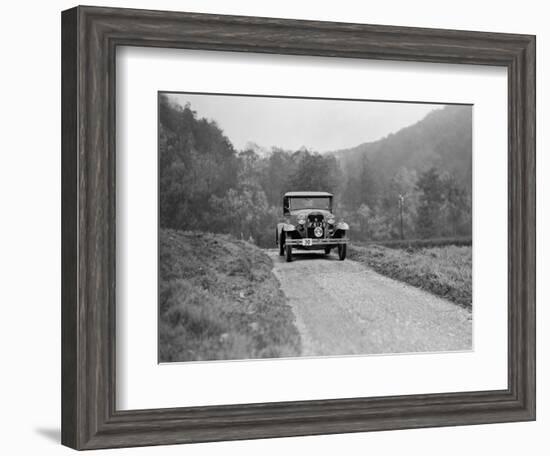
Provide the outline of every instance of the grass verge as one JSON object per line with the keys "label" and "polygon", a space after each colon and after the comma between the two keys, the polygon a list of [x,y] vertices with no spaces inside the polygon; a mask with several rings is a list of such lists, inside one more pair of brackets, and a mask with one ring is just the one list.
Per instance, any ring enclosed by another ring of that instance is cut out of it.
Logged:
{"label": "grass verge", "polygon": [[159,362],[268,358],[296,356],[300,354],[300,337],[294,322],[294,316],[272,272],[272,260],[256,246],[219,234],[185,232],[164,229],[160,230],[159,312]]}
{"label": "grass verge", "polygon": [[[421,239],[397,240],[375,241],[368,244],[380,245],[391,248],[404,249],[414,249],[449,246],[472,246],[472,237],[454,237],[452,238],[443,238]],[[367,244],[366,242],[361,244]]]}
{"label": "grass verge", "polygon": [[349,258],[364,263],[379,273],[423,289],[450,300],[470,310],[472,306],[472,251],[471,246],[450,246],[403,250],[375,245],[352,245],[349,251]]}

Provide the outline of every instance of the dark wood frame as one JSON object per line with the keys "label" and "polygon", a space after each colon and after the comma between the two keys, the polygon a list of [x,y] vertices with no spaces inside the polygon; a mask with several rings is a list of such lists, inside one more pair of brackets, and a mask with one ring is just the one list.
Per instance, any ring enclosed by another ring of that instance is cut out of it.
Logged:
{"label": "dark wood frame", "polygon": [[[62,12],[62,443],[77,449],[85,449],[259,438],[535,420],[535,36],[384,26],[88,7],[79,7]],[[508,164],[509,172],[509,261],[508,386],[506,390],[457,393],[182,408],[119,411],[115,407],[115,49],[121,45],[305,55],[502,66],[508,68],[509,122]]]}

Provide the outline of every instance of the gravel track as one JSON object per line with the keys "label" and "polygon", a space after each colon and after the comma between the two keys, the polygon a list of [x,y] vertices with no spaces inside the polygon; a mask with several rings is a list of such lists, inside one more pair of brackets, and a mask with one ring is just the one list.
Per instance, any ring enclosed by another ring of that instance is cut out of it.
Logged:
{"label": "gravel track", "polygon": [[276,250],[266,250],[267,254],[273,259],[275,273],[296,317],[296,323],[302,338],[303,356],[316,356],[449,351],[472,350],[472,321],[470,312],[446,300],[419,289],[383,276],[357,262],[349,260],[339,261],[335,252],[328,256],[315,252],[296,253],[292,262],[286,263]]}

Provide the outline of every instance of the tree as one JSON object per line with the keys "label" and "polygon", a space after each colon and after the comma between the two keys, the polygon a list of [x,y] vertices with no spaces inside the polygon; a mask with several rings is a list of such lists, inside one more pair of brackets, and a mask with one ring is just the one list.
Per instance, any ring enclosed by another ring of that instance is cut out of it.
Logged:
{"label": "tree", "polygon": [[423,173],[420,177],[417,183],[417,188],[420,192],[419,197],[419,206],[417,216],[417,222],[416,227],[418,236],[422,238],[429,238],[441,235],[441,219],[442,207],[445,200],[444,196],[442,180],[440,178],[438,171],[434,166]]}
{"label": "tree", "polygon": [[446,213],[447,227],[446,235],[456,236],[459,235],[471,235],[471,201],[465,189],[460,186],[456,178],[452,176],[448,176],[442,181],[446,199],[444,208]]}
{"label": "tree", "polygon": [[362,236],[367,239],[369,238],[369,225],[373,217],[373,212],[366,204],[362,204],[357,210],[357,213],[359,221],[359,229]]}
{"label": "tree", "polygon": [[406,238],[411,236],[415,230],[415,224],[418,206],[418,194],[417,185],[418,177],[416,171],[401,167],[394,175],[390,181],[389,190],[387,193],[390,207],[386,211],[392,215],[392,233],[399,233],[399,238]]}
{"label": "tree", "polygon": [[356,209],[365,204],[371,208],[377,206],[379,200],[378,183],[376,179],[376,173],[367,156],[363,156],[356,170],[352,170],[343,188],[343,199],[347,207],[351,209]]}
{"label": "tree", "polygon": [[282,203],[282,197],[285,192],[289,190],[288,185],[289,177],[295,174],[298,164],[298,157],[289,152],[278,148],[274,148],[269,155],[261,160],[258,164],[260,168],[261,176],[260,182],[265,193],[269,204],[273,206],[280,206]]}
{"label": "tree", "polygon": [[209,203],[212,208],[211,218],[208,231],[228,233],[240,239],[251,241],[263,246],[273,244],[273,230],[269,229],[276,225],[276,213],[268,206],[265,194],[257,183],[245,183],[234,189],[229,189],[222,197],[212,196]]}
{"label": "tree", "polygon": [[215,122],[204,119],[197,119],[196,114],[189,105],[182,107],[171,102],[164,94],[159,99],[159,164],[160,180],[159,184],[160,226],[185,230],[202,229],[206,228],[210,213],[209,200],[212,194],[222,196],[231,188],[236,186],[238,178],[239,160],[232,145]]}
{"label": "tree", "polygon": [[297,168],[288,180],[288,189],[295,191],[322,191],[335,192],[339,185],[340,175],[340,170],[336,160],[332,155],[324,156],[317,153],[311,153],[307,151],[300,151],[295,153],[299,158]]}

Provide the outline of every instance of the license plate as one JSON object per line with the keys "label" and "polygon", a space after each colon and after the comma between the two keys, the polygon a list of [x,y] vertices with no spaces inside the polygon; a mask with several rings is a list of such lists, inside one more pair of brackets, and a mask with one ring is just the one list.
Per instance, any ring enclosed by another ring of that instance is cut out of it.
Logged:
{"label": "license plate", "polygon": [[312,246],[312,239],[308,238],[304,238],[306,239],[302,239],[302,246]]}

